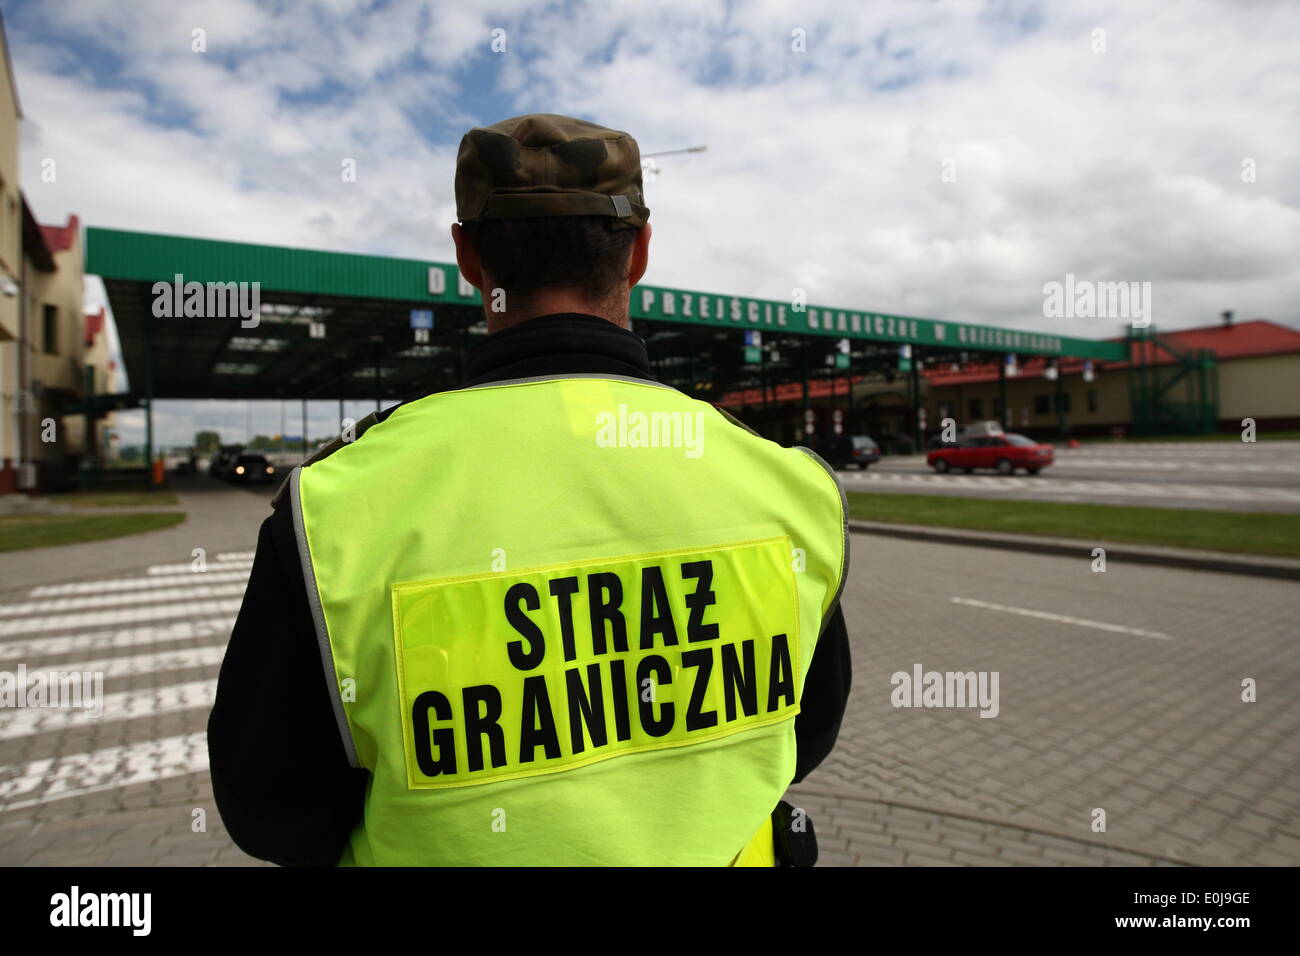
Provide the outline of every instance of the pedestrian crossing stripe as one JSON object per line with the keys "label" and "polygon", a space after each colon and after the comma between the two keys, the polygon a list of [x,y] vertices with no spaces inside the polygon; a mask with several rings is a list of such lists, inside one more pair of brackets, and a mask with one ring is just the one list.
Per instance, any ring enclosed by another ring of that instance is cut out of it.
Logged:
{"label": "pedestrian crossing stripe", "polygon": [[118,789],[168,778],[206,771],[208,764],[206,733],[196,732],[134,743],[107,747],[92,751],[41,759],[18,765],[0,766],[0,812],[19,810],[55,800]]}
{"label": "pedestrian crossing stripe", "polygon": [[[195,572],[190,564],[153,566],[130,574],[30,588],[20,599],[0,604],[0,672],[11,678],[15,675],[94,676],[98,682],[98,707],[0,707],[0,742],[8,753],[31,753],[27,740],[48,740],[83,728],[120,726],[123,730],[95,731],[91,741],[127,737],[153,726],[128,722],[182,714],[182,726],[204,720],[216,693],[215,670],[221,663],[249,575],[252,553],[237,553],[210,560],[205,572]],[[0,765],[0,813],[72,797],[208,771],[206,732],[199,731]],[[103,680],[153,684],[103,695]]]}

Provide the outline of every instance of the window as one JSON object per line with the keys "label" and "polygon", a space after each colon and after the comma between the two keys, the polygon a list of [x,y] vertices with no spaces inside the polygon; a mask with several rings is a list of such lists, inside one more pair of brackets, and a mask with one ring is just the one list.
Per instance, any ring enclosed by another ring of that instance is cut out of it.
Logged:
{"label": "window", "polygon": [[47,304],[43,306],[43,351],[48,354],[56,354],[58,350],[57,345],[57,334],[58,312],[55,306]]}
{"label": "window", "polygon": [[971,399],[969,402],[969,417],[973,420],[977,420],[983,418],[983,405],[981,399]]}
{"label": "window", "polygon": [[1093,413],[1098,411],[1099,404],[1098,391],[1094,389],[1087,391],[1086,395],[1087,407],[1088,412]]}
{"label": "window", "polygon": [[1050,408],[1049,396],[1046,394],[1038,394],[1034,396],[1034,415],[1043,415],[1048,413]]}

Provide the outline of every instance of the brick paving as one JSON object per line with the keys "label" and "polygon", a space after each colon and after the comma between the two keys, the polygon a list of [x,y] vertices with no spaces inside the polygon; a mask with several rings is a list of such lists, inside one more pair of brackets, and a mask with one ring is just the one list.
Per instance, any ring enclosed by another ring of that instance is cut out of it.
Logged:
{"label": "brick paving", "polygon": [[[826,763],[788,795],[815,819],[824,865],[1163,865],[1300,863],[1300,668],[1293,647],[1299,599],[1292,583],[1239,576],[1132,566],[1094,574],[1086,547],[1076,559],[854,535],[853,565],[844,598],[855,658],[854,688],[839,744]],[[211,798],[203,733],[216,675],[268,496],[196,480],[181,494],[190,518],[177,528],[111,541],[0,555],[0,669],[102,669],[112,708],[96,721],[65,711],[0,711],[0,865],[254,865],[226,836]],[[974,709],[894,708],[890,675],[919,663],[926,670],[999,672],[999,715],[982,719]],[[188,572],[194,546],[208,550],[208,576]],[[1258,680],[1258,703],[1241,702],[1242,679]],[[1106,832],[1092,832],[1093,809],[1106,811]]]}
{"label": "brick paving", "polygon": [[[922,854],[954,862],[1147,863],[1296,865],[1300,860],[1300,668],[1293,648],[1300,598],[1292,583],[1239,576],[1133,566],[1092,573],[1089,547],[1077,559],[1008,553],[856,535],[844,607],[853,637],[855,684],[837,749],[789,798],[810,811],[822,840],[824,864],[920,862]],[[999,671],[1001,708],[997,718],[981,718],[975,710],[893,708],[890,676],[917,663],[932,671]],[[952,603],[955,597],[1167,635],[1158,639]],[[979,838],[957,847],[942,834],[979,827]],[[1258,702],[1242,703],[1241,681],[1258,681]],[[1093,809],[1106,810],[1106,833],[1092,832]]]}

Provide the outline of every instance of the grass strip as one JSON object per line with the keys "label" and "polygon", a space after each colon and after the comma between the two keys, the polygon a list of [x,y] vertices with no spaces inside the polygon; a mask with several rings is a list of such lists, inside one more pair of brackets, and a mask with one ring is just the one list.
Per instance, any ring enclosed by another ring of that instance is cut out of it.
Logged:
{"label": "grass strip", "polygon": [[851,518],[883,522],[1073,538],[1088,542],[1108,541],[1202,550],[1300,558],[1300,514],[1227,511],[975,498],[971,497],[848,492]]}
{"label": "grass strip", "polygon": [[185,513],[128,513],[126,514],[92,515],[46,514],[0,516],[0,552],[4,552],[96,541],[173,527],[185,520]]}

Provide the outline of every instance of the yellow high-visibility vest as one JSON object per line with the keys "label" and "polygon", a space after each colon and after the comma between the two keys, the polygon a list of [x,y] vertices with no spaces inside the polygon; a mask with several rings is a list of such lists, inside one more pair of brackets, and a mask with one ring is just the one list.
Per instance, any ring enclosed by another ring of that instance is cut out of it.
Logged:
{"label": "yellow high-visibility vest", "polygon": [[770,814],[795,774],[794,722],[814,648],[842,587],[848,557],[843,494],[832,472],[814,454],[765,441],[708,404],[651,381],[596,374],[515,380],[438,393],[402,406],[329,455],[294,471],[289,490],[306,583],[341,737],[350,761],[372,774],[363,817],[339,863],[365,865],[482,864],[491,865],[772,863]]}

